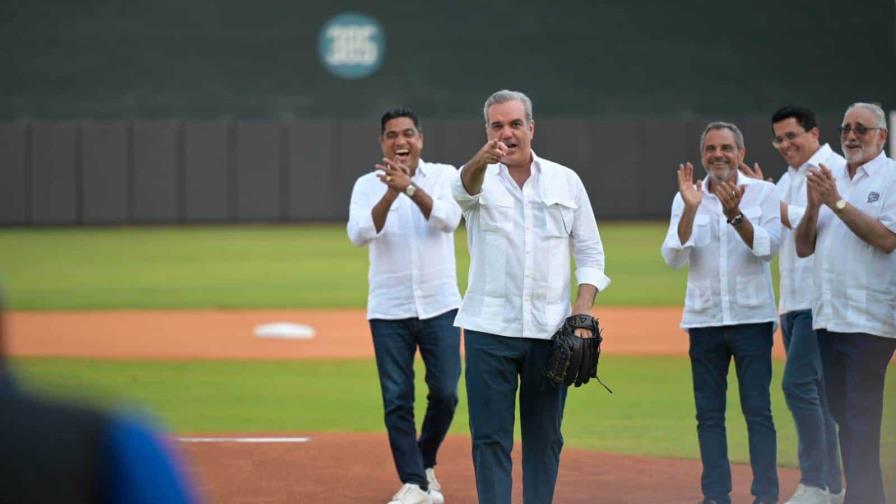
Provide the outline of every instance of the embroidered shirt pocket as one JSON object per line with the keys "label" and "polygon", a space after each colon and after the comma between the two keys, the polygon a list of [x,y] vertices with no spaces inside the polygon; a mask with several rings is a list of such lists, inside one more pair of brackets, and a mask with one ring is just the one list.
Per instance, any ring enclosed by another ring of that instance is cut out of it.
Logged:
{"label": "embroidered shirt pocket", "polygon": [[571,235],[576,211],[579,206],[572,200],[566,200],[560,199],[552,200],[544,199],[545,207],[545,237],[568,237]]}
{"label": "embroidered shirt pocket", "polygon": [[693,242],[696,247],[703,247],[709,244],[711,239],[710,220],[708,216],[699,214],[695,216],[692,230],[693,238]]}
{"label": "embroidered shirt pocket", "polygon": [[512,197],[501,194],[484,192],[480,197],[479,201],[480,211],[480,223],[482,231],[489,232],[511,233],[513,229],[513,215],[514,203]]}

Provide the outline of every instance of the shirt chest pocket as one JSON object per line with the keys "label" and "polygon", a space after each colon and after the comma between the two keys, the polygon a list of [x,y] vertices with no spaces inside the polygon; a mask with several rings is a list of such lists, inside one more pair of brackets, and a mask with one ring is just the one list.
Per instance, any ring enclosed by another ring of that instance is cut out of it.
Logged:
{"label": "shirt chest pocket", "polygon": [[702,247],[707,246],[710,242],[711,237],[710,222],[709,216],[697,214],[694,219],[694,223],[692,231],[694,240],[694,245],[697,247]]}
{"label": "shirt chest pocket", "polygon": [[545,234],[546,237],[569,237],[572,233],[573,225],[576,211],[578,207],[573,200],[544,200]]}
{"label": "shirt chest pocket", "polygon": [[513,231],[513,217],[514,205],[512,197],[508,195],[493,193],[483,193],[479,200],[480,212],[480,224],[482,231],[509,233]]}
{"label": "shirt chest pocket", "polygon": [[883,196],[877,191],[871,190],[867,192],[868,193],[864,195],[858,204],[853,205],[859,210],[873,218],[877,219],[882,214],[883,200]]}

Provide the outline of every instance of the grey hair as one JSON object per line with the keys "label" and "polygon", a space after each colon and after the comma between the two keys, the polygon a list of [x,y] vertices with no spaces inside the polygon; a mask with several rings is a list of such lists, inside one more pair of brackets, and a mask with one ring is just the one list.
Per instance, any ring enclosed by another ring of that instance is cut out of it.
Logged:
{"label": "grey hair", "polygon": [[512,101],[517,101],[522,103],[524,107],[527,123],[533,123],[532,102],[530,98],[521,92],[504,89],[493,93],[485,102],[483,109],[483,113],[486,124],[488,124],[488,110],[491,106]]}
{"label": "grey hair", "polygon": [[874,115],[876,122],[876,127],[887,129],[887,126],[885,114],[882,108],[876,103],[856,102],[848,107],[844,115],[848,113],[855,108],[862,108],[870,111]]}
{"label": "grey hair", "polygon": [[711,131],[716,130],[726,129],[732,132],[735,138],[735,142],[739,150],[744,150],[745,146],[743,134],[735,124],[721,121],[715,121],[707,124],[707,125],[701,135],[700,142],[700,149],[702,152],[705,142],[706,135]]}

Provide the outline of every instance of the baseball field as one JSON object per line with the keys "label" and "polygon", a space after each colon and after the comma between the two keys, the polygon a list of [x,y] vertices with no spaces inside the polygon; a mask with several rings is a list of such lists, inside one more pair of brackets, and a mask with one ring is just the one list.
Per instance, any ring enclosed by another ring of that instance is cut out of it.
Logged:
{"label": "baseball field", "polygon": [[[171,433],[188,462],[189,470],[207,501],[220,503],[385,502],[398,487],[385,434],[373,353],[365,318],[367,251],[351,246],[341,225],[124,227],[0,229],[0,280],[9,314],[6,350],[25,385],[48,393],[117,408],[137,408],[149,412]],[[603,223],[601,227],[612,284],[593,310],[606,330],[600,376],[615,392],[611,395],[595,384],[571,391],[564,417],[565,445],[556,502],[565,503],[691,503],[699,499],[699,466],[686,334],[677,327],[687,274],[666,268],[659,254],[666,223]],[[437,469],[450,503],[475,502],[465,395],[461,379],[461,402]],[[772,399],[777,433],[782,497],[791,494],[798,481],[795,431],[780,388],[784,350],[777,334]],[[749,474],[746,427],[739,409],[733,369],[729,378],[728,435],[735,476],[735,503],[748,502]],[[888,373],[882,454],[891,503],[896,503],[896,373]],[[312,339],[272,339],[255,337],[254,327],[267,322],[293,322],[315,328]],[[457,233],[457,262],[461,292],[466,284],[467,258],[464,233]],[[422,367],[417,368],[417,418],[425,408]]]}

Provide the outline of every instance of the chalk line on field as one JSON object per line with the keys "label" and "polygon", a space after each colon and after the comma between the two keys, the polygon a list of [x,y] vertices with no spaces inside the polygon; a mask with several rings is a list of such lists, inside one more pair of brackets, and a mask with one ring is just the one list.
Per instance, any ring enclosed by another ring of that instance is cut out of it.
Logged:
{"label": "chalk line on field", "polygon": [[309,442],[311,438],[307,437],[177,437],[177,441],[188,443],[254,443],[258,444],[271,443],[304,443]]}

